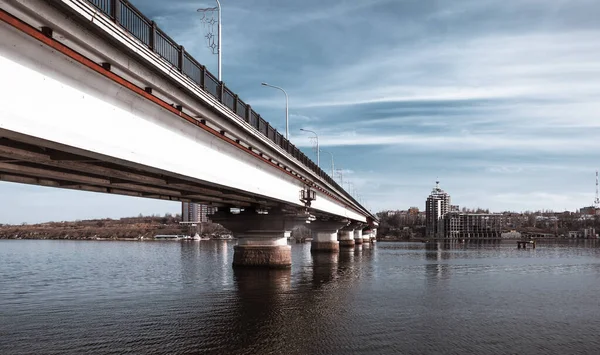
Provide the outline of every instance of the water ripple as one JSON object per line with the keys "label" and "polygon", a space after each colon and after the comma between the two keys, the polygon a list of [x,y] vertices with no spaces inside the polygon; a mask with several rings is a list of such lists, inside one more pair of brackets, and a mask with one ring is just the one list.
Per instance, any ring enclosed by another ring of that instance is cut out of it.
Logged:
{"label": "water ripple", "polygon": [[310,254],[310,244],[292,245],[293,265],[292,270],[232,270],[233,242],[101,242],[79,241],[0,241],[0,354],[118,354],[137,353],[276,354],[527,354],[569,353],[595,354],[600,344],[600,311],[597,300],[600,289],[600,248],[594,243],[541,244],[534,250],[517,250],[513,243],[450,246],[415,243],[380,243],[374,247],[343,251],[338,254]]}

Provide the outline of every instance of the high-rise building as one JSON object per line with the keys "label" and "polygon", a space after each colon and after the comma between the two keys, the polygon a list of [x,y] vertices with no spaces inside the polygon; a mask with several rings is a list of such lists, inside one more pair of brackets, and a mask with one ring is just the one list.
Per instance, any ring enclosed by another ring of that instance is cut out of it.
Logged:
{"label": "high-rise building", "polygon": [[211,221],[208,216],[216,212],[217,208],[213,206],[188,202],[182,202],[182,222],[192,222],[203,223]]}
{"label": "high-rise building", "polygon": [[441,189],[439,185],[439,181],[436,181],[436,185],[429,196],[426,201],[426,238],[443,238],[443,226],[442,219],[444,215],[450,211],[451,201],[450,195]]}
{"label": "high-rise building", "polygon": [[210,220],[209,216],[213,214],[217,211],[217,207],[203,204],[199,204],[200,214],[200,222],[204,223],[209,222],[210,222]]}
{"label": "high-rise building", "polygon": [[185,222],[199,222],[200,220],[200,210],[198,207],[199,205],[195,203],[183,202],[182,203],[182,221]]}

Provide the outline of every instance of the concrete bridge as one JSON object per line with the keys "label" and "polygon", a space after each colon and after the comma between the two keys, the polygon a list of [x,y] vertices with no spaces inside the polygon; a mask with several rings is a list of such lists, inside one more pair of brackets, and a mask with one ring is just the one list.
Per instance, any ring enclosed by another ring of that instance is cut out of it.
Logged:
{"label": "concrete bridge", "polygon": [[312,250],[331,252],[372,237],[377,225],[375,217],[305,155],[180,46],[126,0],[0,0],[0,145],[0,180],[12,182],[168,200],[204,203],[220,207],[213,219],[232,231],[240,239],[234,253],[234,265],[249,266],[286,267],[291,266],[291,255],[286,236],[295,225],[304,224],[313,231]]}

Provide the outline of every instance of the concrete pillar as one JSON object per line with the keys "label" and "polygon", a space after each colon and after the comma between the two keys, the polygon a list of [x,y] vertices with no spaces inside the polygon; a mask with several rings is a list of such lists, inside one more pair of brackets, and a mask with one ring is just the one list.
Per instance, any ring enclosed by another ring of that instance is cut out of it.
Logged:
{"label": "concrete pillar", "polygon": [[339,243],[337,240],[337,230],[327,230],[323,231],[317,231],[316,234],[313,230],[313,239],[311,245],[311,252],[323,251],[328,252],[333,252],[339,250]]}
{"label": "concrete pillar", "polygon": [[370,243],[370,240],[372,231],[369,228],[368,230],[364,230],[362,233],[363,244],[366,243]]}
{"label": "concrete pillar", "polygon": [[291,267],[291,248],[287,243],[287,238],[281,233],[268,233],[262,232],[257,234],[251,233],[246,233],[242,235],[237,234],[238,240],[238,244],[234,247],[233,266],[255,266],[273,268],[287,268]]}
{"label": "concrete pillar", "polygon": [[306,225],[312,231],[313,237],[311,245],[311,252],[335,252],[339,250],[339,243],[337,239],[338,230],[343,227],[347,226],[349,222],[348,220],[330,220],[326,221],[322,220],[316,220]]}
{"label": "concrete pillar", "polygon": [[352,229],[350,230],[340,230],[339,233],[339,246],[342,247],[354,247],[355,243],[354,238],[354,230]]}
{"label": "concrete pillar", "polygon": [[238,238],[238,244],[234,246],[233,267],[239,267],[287,268],[291,267],[291,248],[287,242],[285,223],[285,219],[283,215],[278,213],[260,214],[252,210],[247,210],[238,214],[234,214],[227,211],[220,211],[212,215],[211,218],[214,222],[219,223],[232,232],[234,236]]}
{"label": "concrete pillar", "polygon": [[363,243],[362,234],[362,229],[355,229],[354,232],[354,236],[355,244],[358,245],[359,245]]}

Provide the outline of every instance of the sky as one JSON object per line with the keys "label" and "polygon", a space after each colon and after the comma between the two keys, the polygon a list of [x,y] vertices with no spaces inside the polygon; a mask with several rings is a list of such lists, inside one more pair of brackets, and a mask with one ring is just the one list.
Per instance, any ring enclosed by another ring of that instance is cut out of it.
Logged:
{"label": "sky", "polygon": [[[600,23],[597,19],[600,3],[596,0],[329,0],[222,0],[222,68],[224,83],[280,131],[285,132],[284,99],[282,92],[259,85],[263,81],[285,88],[289,95],[290,140],[316,161],[311,139],[300,128],[311,129],[319,134],[321,168],[331,172],[331,152],[336,168],[342,172],[344,184],[372,211],[417,207],[421,209],[437,178],[442,188],[451,195],[453,204],[499,212],[550,209],[557,211],[573,210],[593,204],[595,192],[595,172],[600,166]],[[176,203],[2,183],[0,223],[13,223],[178,212],[181,207]],[[132,0],[133,4],[216,75],[218,58],[207,48],[199,7],[212,7],[215,3],[199,0]]]}

